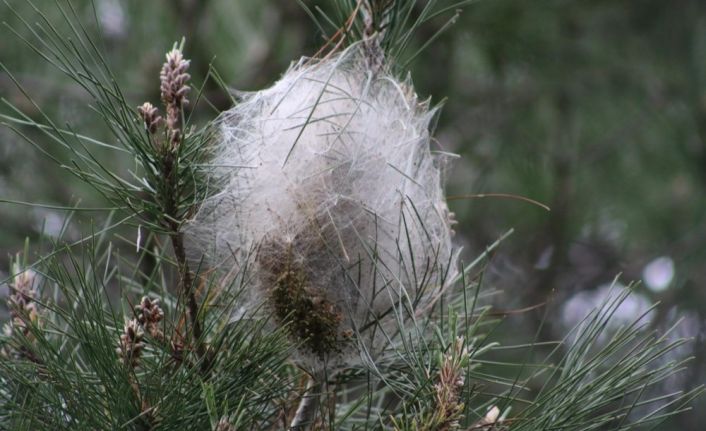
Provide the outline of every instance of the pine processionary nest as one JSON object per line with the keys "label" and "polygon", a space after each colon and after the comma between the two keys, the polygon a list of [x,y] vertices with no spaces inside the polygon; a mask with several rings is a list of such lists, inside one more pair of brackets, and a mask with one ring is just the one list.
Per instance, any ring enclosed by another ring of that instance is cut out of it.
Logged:
{"label": "pine processionary nest", "polygon": [[228,274],[248,264],[246,298],[253,303],[262,303],[278,322],[287,322],[290,335],[300,343],[301,362],[314,367],[322,361],[349,362],[359,351],[352,340],[364,343],[364,351],[374,352],[380,332],[369,329],[399,315],[401,309],[410,310],[427,303],[433,291],[441,289],[455,263],[448,211],[442,190],[443,159],[431,152],[429,125],[434,113],[427,103],[418,101],[411,85],[384,73],[373,74],[367,67],[356,45],[341,54],[322,60],[303,59],[270,88],[245,95],[241,103],[223,114],[217,122],[218,138],[213,147],[212,173],[217,189],[202,205],[185,232],[198,253]]}

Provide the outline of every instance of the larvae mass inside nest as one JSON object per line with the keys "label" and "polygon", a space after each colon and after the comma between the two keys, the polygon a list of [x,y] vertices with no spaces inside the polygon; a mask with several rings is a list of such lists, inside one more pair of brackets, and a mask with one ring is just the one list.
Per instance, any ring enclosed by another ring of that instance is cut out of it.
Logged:
{"label": "larvae mass inside nest", "polygon": [[270,243],[259,252],[258,259],[261,266],[267,269],[269,290],[268,301],[276,319],[284,325],[291,338],[323,361],[329,354],[341,352],[350,336],[348,331],[342,330],[343,310],[328,298],[325,292],[312,286],[303,266],[295,261],[291,244],[286,245]]}

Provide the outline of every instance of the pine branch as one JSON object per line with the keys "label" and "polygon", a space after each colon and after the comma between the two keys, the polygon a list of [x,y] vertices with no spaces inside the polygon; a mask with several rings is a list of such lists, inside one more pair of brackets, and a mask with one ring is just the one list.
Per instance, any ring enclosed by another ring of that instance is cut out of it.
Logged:
{"label": "pine branch", "polygon": [[304,394],[303,395],[290,426],[290,430],[295,431],[305,431],[311,428],[315,421],[320,401],[321,396],[320,392],[322,385],[315,380],[314,377],[309,377]]}
{"label": "pine branch", "polygon": [[[190,89],[188,82],[191,76],[187,73],[190,63],[182,55],[183,41],[182,46],[173,48],[166,56],[166,60],[160,73],[160,91],[166,114],[165,120],[158,116],[157,109],[147,102],[138,108],[147,132],[154,137],[158,153],[161,158],[161,176],[164,182],[163,195],[156,198],[163,203],[162,212],[162,223],[168,232],[176,258],[180,282],[179,290],[186,301],[192,329],[192,339],[195,343],[197,354],[201,361],[201,370],[206,371],[209,367],[207,351],[203,338],[203,332],[199,316],[199,308],[194,287],[194,277],[188,264],[181,225],[185,214],[179,207],[180,198],[185,194],[180,177],[182,173],[178,168],[179,158],[182,151],[181,147],[186,134],[182,125],[183,109],[189,102],[186,96]],[[164,134],[163,141],[157,134],[160,125],[164,125]]]}

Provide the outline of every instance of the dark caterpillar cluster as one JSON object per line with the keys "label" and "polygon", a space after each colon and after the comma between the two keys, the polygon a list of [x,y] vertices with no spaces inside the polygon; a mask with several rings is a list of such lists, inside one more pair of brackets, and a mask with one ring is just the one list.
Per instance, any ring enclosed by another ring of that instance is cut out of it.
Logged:
{"label": "dark caterpillar cluster", "polygon": [[291,242],[284,243],[271,240],[264,243],[260,248],[257,259],[261,267],[265,269],[263,277],[268,290],[267,300],[277,320],[284,324],[293,340],[322,360],[331,354],[341,353],[351,333],[342,329],[342,324],[344,317],[342,309],[329,299],[323,291],[312,286],[303,264],[295,259],[294,246]]}

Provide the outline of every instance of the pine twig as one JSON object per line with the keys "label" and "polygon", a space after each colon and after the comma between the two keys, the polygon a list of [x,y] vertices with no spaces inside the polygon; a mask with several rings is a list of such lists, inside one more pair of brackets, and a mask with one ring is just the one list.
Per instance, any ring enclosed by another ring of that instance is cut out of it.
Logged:
{"label": "pine twig", "polygon": [[156,139],[158,153],[161,160],[162,177],[165,182],[165,190],[162,204],[164,215],[162,223],[168,231],[178,266],[180,287],[179,292],[185,299],[192,330],[193,339],[196,344],[196,352],[202,363],[202,370],[207,370],[209,366],[205,346],[202,339],[203,331],[198,315],[199,307],[194,288],[194,278],[187,261],[183,234],[181,230],[182,215],[180,211],[178,199],[183,194],[179,182],[178,155],[185,136],[182,121],[183,109],[189,102],[186,96],[190,90],[188,83],[190,76],[187,72],[191,61],[184,59],[181,47],[176,46],[166,54],[166,60],[160,72],[160,91],[166,114],[164,120],[158,113],[157,109],[147,102],[138,108],[147,132],[153,136],[162,124],[167,135],[163,143]]}
{"label": "pine twig", "polygon": [[309,377],[309,378],[305,392],[300,402],[290,426],[290,431],[304,431],[310,428],[315,419],[320,400],[320,392],[321,384],[317,382],[314,377]]}
{"label": "pine twig", "polygon": [[383,67],[385,60],[385,53],[382,45],[382,41],[386,32],[389,21],[389,12],[395,5],[395,0],[362,0],[362,6],[360,9],[362,15],[363,27],[363,44],[365,51],[368,65],[372,71],[376,73]]}
{"label": "pine twig", "polygon": [[[193,275],[188,265],[184,245],[183,234],[179,231],[177,226],[171,225],[172,231],[170,236],[179,268],[181,291],[187,302],[188,313],[192,324],[193,338],[195,340],[197,348],[197,353],[200,359],[204,360],[206,355],[205,347],[201,339],[202,335],[202,330],[198,315],[199,307],[193,287]],[[202,363],[202,369],[208,369],[206,362]]]}

